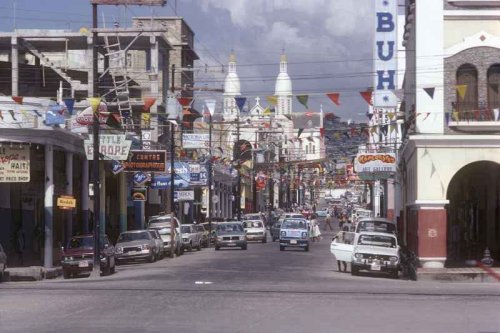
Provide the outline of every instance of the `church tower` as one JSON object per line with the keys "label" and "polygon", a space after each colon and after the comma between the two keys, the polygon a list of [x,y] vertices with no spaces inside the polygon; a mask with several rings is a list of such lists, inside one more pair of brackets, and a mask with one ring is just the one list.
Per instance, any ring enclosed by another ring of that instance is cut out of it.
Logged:
{"label": "church tower", "polygon": [[276,81],[275,90],[275,95],[277,98],[276,115],[288,115],[292,113],[292,83],[290,78],[287,72],[287,56],[283,53],[280,60],[280,71]]}
{"label": "church tower", "polygon": [[238,116],[239,112],[236,102],[234,98],[241,95],[240,86],[240,81],[238,76],[236,72],[236,55],[232,52],[229,58],[228,71],[225,81],[224,86],[224,92],[223,115],[224,119],[229,120],[234,120]]}

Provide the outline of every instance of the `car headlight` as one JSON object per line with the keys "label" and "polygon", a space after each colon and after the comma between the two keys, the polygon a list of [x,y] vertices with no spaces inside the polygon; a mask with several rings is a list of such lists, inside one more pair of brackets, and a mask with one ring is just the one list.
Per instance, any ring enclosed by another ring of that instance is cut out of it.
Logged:
{"label": "car headlight", "polygon": [[188,240],[188,238],[183,238],[183,242],[187,242]]}
{"label": "car headlight", "polygon": [[142,245],[142,250],[150,250],[150,246],[148,245]]}
{"label": "car headlight", "polygon": [[219,236],[217,238],[218,241],[222,241],[223,239],[223,237]]}
{"label": "car headlight", "polygon": [[361,259],[363,258],[363,254],[359,253],[356,253],[354,256],[356,257],[354,258]]}
{"label": "car headlight", "polygon": [[280,234],[282,236],[286,236],[286,232],[285,231],[281,231]]}
{"label": "car headlight", "polygon": [[63,257],[63,260],[66,261],[72,261],[73,259],[73,257],[71,256],[67,256]]}
{"label": "car headlight", "polygon": [[307,234],[308,236],[307,232],[302,232],[302,238],[307,238]]}
{"label": "car headlight", "polygon": [[117,247],[116,250],[117,255],[118,254],[122,254],[123,252],[123,248],[121,247]]}
{"label": "car headlight", "polygon": [[396,256],[391,256],[390,258],[390,262],[391,261],[395,262],[399,260],[400,259]]}

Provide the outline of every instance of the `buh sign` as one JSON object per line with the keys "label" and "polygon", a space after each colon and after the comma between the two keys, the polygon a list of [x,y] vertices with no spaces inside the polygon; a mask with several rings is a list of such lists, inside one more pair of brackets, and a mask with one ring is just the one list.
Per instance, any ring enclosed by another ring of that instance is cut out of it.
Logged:
{"label": "buh sign", "polygon": [[397,98],[393,92],[396,88],[397,78],[397,0],[375,0],[375,9],[376,13],[375,26],[375,42],[374,47],[375,61],[374,65],[375,69],[374,98],[374,107],[396,107],[398,102]]}

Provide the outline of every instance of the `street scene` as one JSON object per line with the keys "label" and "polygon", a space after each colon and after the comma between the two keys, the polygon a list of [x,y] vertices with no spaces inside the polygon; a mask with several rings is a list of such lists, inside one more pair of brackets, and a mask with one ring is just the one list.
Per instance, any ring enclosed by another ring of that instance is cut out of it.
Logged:
{"label": "street scene", "polygon": [[500,28],[500,0],[354,0],[350,1],[210,0],[6,0],[0,4],[3,15],[0,30],[0,332],[399,332],[500,332]]}

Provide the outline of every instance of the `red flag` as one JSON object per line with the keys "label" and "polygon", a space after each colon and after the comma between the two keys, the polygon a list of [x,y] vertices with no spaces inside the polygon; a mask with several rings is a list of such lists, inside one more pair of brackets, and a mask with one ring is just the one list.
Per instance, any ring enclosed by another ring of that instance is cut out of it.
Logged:
{"label": "red flag", "polygon": [[331,100],[334,104],[338,106],[339,104],[340,106],[339,100],[340,94],[338,93],[330,93],[326,94]]}
{"label": "red flag", "polygon": [[12,98],[15,102],[19,104],[23,104],[23,97],[21,96],[12,96]]}
{"label": "red flag", "polygon": [[178,97],[177,100],[179,103],[180,104],[185,108],[189,107],[191,103],[192,99],[190,98],[182,97]]}
{"label": "red flag", "polygon": [[370,105],[372,105],[372,100],[371,102],[372,96],[372,91],[363,91],[365,92],[360,92],[361,95],[366,102]]}
{"label": "red flag", "polygon": [[150,109],[152,105],[156,102],[156,98],[150,97],[145,97],[143,100],[144,104],[143,109],[144,112],[150,112]]}

